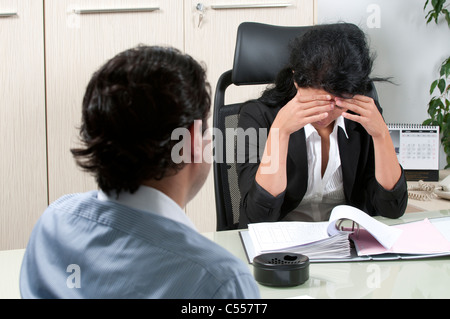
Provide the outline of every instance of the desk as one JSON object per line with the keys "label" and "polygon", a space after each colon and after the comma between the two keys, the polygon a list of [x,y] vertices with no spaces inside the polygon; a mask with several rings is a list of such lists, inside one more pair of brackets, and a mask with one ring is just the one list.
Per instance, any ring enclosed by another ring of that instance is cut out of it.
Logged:
{"label": "desk", "polygon": [[[446,258],[439,258],[403,261],[332,263],[310,263],[310,278],[304,285],[291,288],[271,288],[260,285],[261,296],[265,299],[308,297],[323,299],[334,298],[346,299],[355,298],[384,298],[450,298],[450,257]],[[239,235],[237,230],[204,234],[209,238],[227,249],[239,258],[248,263]],[[384,218],[376,218],[387,224],[397,224],[427,218],[446,217],[450,216],[450,210],[405,214],[401,219],[391,220]],[[253,266],[249,264],[250,268],[253,272]]]}
{"label": "desk", "polygon": [[20,269],[25,250],[20,250],[0,251],[0,299],[20,299],[19,281]]}
{"label": "desk", "polygon": [[[410,199],[408,201],[408,206],[406,210],[407,213],[414,212],[429,211],[433,211],[450,209],[450,200],[437,198],[436,199],[425,201]],[[450,175],[450,170],[441,170],[439,173],[439,179],[442,180]],[[417,186],[419,182],[407,181],[408,186]],[[439,182],[425,182],[436,186]]]}
{"label": "desk", "polygon": [[[419,260],[351,263],[311,263],[310,268],[310,278],[304,285],[291,288],[271,288],[260,285],[261,296],[265,299],[308,297],[324,299],[335,298],[450,298],[450,257]],[[21,262],[24,254],[24,250],[14,250],[10,251],[0,251],[0,299],[9,299],[20,298],[19,285],[19,275]],[[204,233],[205,236],[222,246],[247,263],[247,258],[237,230],[222,232]],[[405,214],[401,219],[391,220],[384,218],[376,218],[381,221],[390,224],[402,223],[427,218],[446,217],[450,216],[450,210]],[[249,268],[253,271],[253,266],[249,264]]]}

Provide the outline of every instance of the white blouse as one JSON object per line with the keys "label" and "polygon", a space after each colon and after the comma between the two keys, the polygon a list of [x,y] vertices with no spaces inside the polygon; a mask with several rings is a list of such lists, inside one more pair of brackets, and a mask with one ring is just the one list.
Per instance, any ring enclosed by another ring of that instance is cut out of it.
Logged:
{"label": "white blouse", "polygon": [[315,128],[311,124],[305,125],[308,165],[308,184],[306,193],[302,201],[297,208],[286,216],[284,220],[311,221],[315,222],[328,220],[332,209],[336,206],[345,203],[345,199],[343,183],[342,170],[338,142],[338,128],[341,126],[348,140],[344,119],[341,115],[335,122],[335,125],[330,137],[329,161],[325,172],[323,178],[321,172],[322,161],[321,138]]}

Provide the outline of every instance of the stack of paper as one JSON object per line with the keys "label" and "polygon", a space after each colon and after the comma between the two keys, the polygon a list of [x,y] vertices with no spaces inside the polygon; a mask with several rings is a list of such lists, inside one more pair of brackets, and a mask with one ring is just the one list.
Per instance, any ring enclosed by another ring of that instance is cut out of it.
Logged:
{"label": "stack of paper", "polygon": [[302,254],[307,256],[311,259],[315,260],[328,259],[346,259],[351,257],[351,249],[350,242],[348,239],[348,234],[338,234],[322,240],[299,246],[295,247],[288,248],[283,250],[284,251]]}
{"label": "stack of paper", "polygon": [[345,232],[336,234],[330,237],[327,232],[328,223],[279,222],[277,223],[271,223],[249,224],[249,233],[256,255],[277,251],[300,253],[306,255],[311,259],[332,258],[346,258],[350,257],[351,251],[350,243],[348,239],[349,233]]}

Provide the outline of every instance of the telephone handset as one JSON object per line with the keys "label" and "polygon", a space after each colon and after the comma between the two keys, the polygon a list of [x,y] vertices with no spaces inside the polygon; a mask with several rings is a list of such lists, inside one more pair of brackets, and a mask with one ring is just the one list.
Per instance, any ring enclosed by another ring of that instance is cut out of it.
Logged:
{"label": "telephone handset", "polygon": [[[418,182],[418,186],[412,186],[408,187],[408,198],[424,201],[431,200],[438,197],[450,200],[450,176],[447,176],[446,178],[438,183],[437,186],[420,181]],[[418,191],[422,193],[412,193],[411,191]]]}
{"label": "telephone handset", "polygon": [[442,198],[450,199],[450,176],[447,176],[445,179],[438,183],[438,187],[435,190],[436,195]]}

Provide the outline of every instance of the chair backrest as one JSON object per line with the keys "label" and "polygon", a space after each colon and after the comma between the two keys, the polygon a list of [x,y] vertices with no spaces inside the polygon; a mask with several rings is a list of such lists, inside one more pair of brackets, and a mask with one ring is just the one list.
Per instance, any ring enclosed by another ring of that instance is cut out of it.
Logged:
{"label": "chair backrest", "polygon": [[[306,31],[309,27],[294,27],[278,26],[249,22],[245,22],[238,27],[233,69],[226,72],[218,79],[214,103],[213,126],[223,134],[219,144],[215,137],[214,143],[215,159],[213,166],[217,221],[217,231],[236,229],[239,219],[240,194],[236,169],[235,160],[231,161],[227,160],[227,153],[234,152],[235,144],[227,142],[233,139],[227,138],[227,128],[236,130],[238,123],[238,116],[241,103],[225,105],[225,93],[227,88],[233,84],[238,86],[268,84],[273,83],[279,71],[287,65],[289,57],[289,44],[291,40]],[[234,135],[234,130],[229,130],[228,132]]]}
{"label": "chair backrest", "polygon": [[[214,128],[220,130],[222,136],[219,142],[217,138],[213,140],[215,153],[213,166],[217,224],[217,231],[229,230],[237,228],[239,217],[240,193],[238,183],[235,160],[231,161],[227,160],[227,153],[235,152],[234,130],[228,131],[233,134],[234,143],[226,142],[232,140],[227,137],[227,129],[237,129],[238,119],[241,103],[225,105],[225,93],[227,88],[233,84],[238,86],[251,85],[270,84],[274,82],[279,71],[285,67],[288,63],[290,53],[289,45],[292,40],[308,30],[310,26],[289,27],[285,26],[277,26],[251,22],[245,22],[238,27],[233,69],[225,72],[219,79],[217,84],[214,103],[213,124]],[[368,95],[378,100],[375,85]]]}

